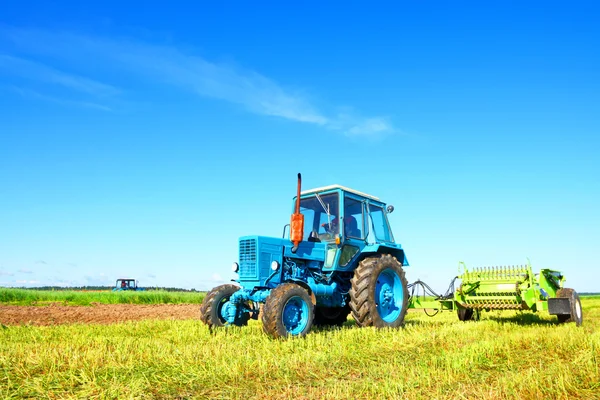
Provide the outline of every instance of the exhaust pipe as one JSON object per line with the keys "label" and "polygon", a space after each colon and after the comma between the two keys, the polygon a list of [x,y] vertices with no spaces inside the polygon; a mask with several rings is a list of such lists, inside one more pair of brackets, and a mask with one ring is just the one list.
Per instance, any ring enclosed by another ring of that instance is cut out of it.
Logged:
{"label": "exhaust pipe", "polygon": [[291,251],[295,254],[298,249],[299,245],[302,240],[303,236],[304,215],[300,213],[300,204],[301,182],[301,174],[298,172],[297,194],[295,210],[291,217],[290,230],[290,239],[293,244]]}

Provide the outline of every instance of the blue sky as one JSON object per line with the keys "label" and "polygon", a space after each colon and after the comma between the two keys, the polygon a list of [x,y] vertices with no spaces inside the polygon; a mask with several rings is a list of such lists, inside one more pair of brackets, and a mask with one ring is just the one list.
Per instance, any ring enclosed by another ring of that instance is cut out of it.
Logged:
{"label": "blue sky", "polygon": [[297,173],[302,172],[305,189],[337,183],[377,196],[397,209],[390,217],[396,239],[405,247],[410,263],[408,280],[422,279],[443,292],[463,260],[469,266],[521,265],[530,259],[535,269],[550,268],[565,271],[568,286],[580,291],[598,291],[600,276],[596,253],[600,239],[600,138],[600,27],[597,23],[600,7],[593,2],[393,2],[374,5],[343,2],[303,2],[301,7],[262,2],[207,4],[175,2],[160,6],[147,2],[4,2],[0,16],[0,286],[110,285],[119,277],[136,277],[142,285],[207,289],[232,278],[229,265],[237,258],[237,237],[250,234],[279,236],[291,213]]}

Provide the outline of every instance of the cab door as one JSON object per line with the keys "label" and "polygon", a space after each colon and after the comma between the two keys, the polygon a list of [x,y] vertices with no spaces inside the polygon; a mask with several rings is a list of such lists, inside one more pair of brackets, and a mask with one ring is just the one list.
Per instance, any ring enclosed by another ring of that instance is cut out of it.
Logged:
{"label": "cab door", "polygon": [[366,239],[368,235],[367,212],[367,205],[365,199],[346,193],[343,200],[344,210],[343,227],[341,234],[342,235],[341,246],[339,250],[336,264],[339,270],[354,270],[359,255],[366,244]]}

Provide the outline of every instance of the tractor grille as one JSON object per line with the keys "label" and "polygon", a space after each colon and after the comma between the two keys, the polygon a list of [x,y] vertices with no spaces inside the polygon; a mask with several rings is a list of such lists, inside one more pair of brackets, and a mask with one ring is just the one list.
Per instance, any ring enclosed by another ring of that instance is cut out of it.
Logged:
{"label": "tractor grille", "polygon": [[256,239],[246,239],[244,240],[240,240],[239,245],[239,254],[240,268],[239,275],[241,279],[248,278],[257,278],[257,258]]}

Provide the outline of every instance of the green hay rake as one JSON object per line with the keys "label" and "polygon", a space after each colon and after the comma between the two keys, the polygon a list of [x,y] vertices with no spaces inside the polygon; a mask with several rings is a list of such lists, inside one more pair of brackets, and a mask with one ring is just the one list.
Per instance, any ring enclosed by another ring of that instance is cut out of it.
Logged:
{"label": "green hay rake", "polygon": [[[506,310],[533,311],[531,312],[546,311],[552,315],[557,315],[559,322],[574,322],[579,326],[582,322],[582,314],[579,296],[573,289],[563,288],[564,277],[561,272],[543,268],[538,275],[534,273],[530,264],[523,266],[497,267],[486,267],[469,270],[462,261],[459,265],[460,275],[454,279],[445,295],[437,295],[428,285],[421,281],[417,281],[408,287],[412,290],[409,300],[409,308],[428,310],[432,310],[436,312],[456,310],[460,320],[465,321],[479,319],[481,311]],[[455,279],[461,280],[460,286],[454,291]],[[416,294],[420,286],[423,290],[423,297]]]}

